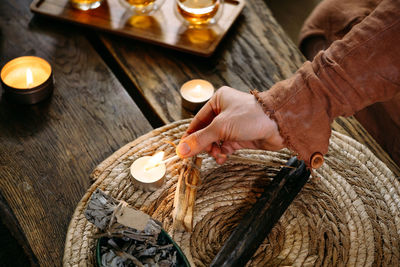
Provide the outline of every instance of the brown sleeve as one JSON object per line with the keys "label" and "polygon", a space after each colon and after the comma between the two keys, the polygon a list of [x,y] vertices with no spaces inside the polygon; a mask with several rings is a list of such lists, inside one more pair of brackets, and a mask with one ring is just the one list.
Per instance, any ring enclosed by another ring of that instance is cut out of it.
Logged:
{"label": "brown sleeve", "polygon": [[328,50],[319,53],[312,62],[307,62],[290,78],[276,84],[269,90],[259,94],[273,119],[277,122],[281,135],[285,140],[288,148],[298,153],[299,157],[309,164],[311,156],[316,152],[327,153],[331,130],[330,125],[336,116],[349,116],[361,109],[375,102],[384,101],[393,97],[400,89],[400,0],[383,0],[373,13],[352,29],[342,40],[334,42]]}
{"label": "brown sleeve", "polygon": [[330,44],[334,41],[340,39],[352,29],[352,27],[360,22],[372,12],[381,1],[382,0],[325,0],[320,2],[308,17],[304,23],[299,34],[299,46],[302,51],[304,40],[313,36],[321,36]]}

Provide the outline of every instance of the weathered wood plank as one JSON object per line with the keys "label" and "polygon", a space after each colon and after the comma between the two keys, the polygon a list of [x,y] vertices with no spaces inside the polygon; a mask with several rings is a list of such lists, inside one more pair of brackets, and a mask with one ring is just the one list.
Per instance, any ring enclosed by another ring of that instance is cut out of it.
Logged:
{"label": "weathered wood plank", "polygon": [[34,106],[21,106],[12,103],[0,95],[0,193],[19,224],[16,228],[26,237],[27,244],[41,266],[60,266],[63,255],[64,241],[69,221],[76,204],[89,186],[89,174],[96,165],[121,146],[150,130],[150,125],[140,111],[78,29],[69,25],[54,23],[49,20],[41,20],[33,17],[29,10],[30,0],[18,0],[14,1],[0,1],[1,44],[0,49],[1,65],[15,57],[25,55],[36,55],[47,59],[52,66],[56,83],[54,95],[46,101]]}
{"label": "weathered wood plank", "polygon": [[[203,78],[213,83],[216,88],[226,85],[245,91],[251,89],[266,90],[276,82],[289,77],[304,63],[305,59],[300,52],[279,26],[262,0],[249,0],[241,15],[212,58],[206,59],[168,50],[134,41],[125,40],[111,35],[100,35],[103,43],[120,67],[121,71],[131,80],[165,123],[193,116],[181,107],[179,88],[185,81],[195,78]],[[400,169],[356,120],[352,118],[340,118],[333,124],[333,128],[354,138],[367,146],[399,176]]]}

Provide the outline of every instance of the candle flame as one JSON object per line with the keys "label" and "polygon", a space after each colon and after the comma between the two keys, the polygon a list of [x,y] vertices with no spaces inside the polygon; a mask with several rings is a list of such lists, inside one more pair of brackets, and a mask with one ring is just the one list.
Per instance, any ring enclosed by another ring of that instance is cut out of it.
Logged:
{"label": "candle flame", "polygon": [[32,72],[30,68],[27,68],[26,73],[26,85],[28,88],[32,85],[30,84],[33,84],[33,77]]}
{"label": "candle flame", "polygon": [[159,165],[163,159],[164,155],[164,151],[159,151],[161,152],[158,152],[150,158],[150,159],[147,163],[145,167],[145,171],[147,171]]}

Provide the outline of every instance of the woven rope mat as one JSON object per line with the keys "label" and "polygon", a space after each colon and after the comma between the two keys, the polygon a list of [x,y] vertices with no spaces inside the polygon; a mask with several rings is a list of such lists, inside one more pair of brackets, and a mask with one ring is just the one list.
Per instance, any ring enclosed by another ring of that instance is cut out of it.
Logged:
{"label": "woven rope mat", "polygon": [[[248,265],[253,266],[303,265],[312,266],[328,265],[332,266],[400,266],[400,184],[392,172],[365,147],[352,139],[338,133],[334,132],[330,142],[330,149],[323,167],[314,172],[313,176],[281,218]],[[159,150],[164,150],[167,158],[174,153],[174,148],[162,141],[168,139],[177,143],[190,121],[186,120],[176,122],[155,130],[126,145],[116,152],[97,167],[91,175],[95,181],[79,203],[70,223],[66,239],[64,258],[64,266],[85,266],[94,264],[95,240],[90,237],[98,230],[84,219],[83,211],[92,192],[98,187],[115,198],[125,200],[133,206],[149,214],[163,223],[164,227],[181,247],[193,266],[206,266],[210,263],[240,219],[278,171],[276,167],[243,164],[239,162],[230,162],[218,167],[210,157],[205,157],[201,171],[203,182],[198,191],[194,216],[194,229],[192,233],[173,232],[171,213],[175,187],[178,176],[179,162],[170,162],[167,166],[166,184],[160,189],[151,193],[145,193],[134,189],[128,175],[130,165],[139,156],[150,155]],[[244,150],[237,153],[245,157],[262,159],[266,162],[278,162],[284,164],[291,155],[288,151],[275,152]]]}

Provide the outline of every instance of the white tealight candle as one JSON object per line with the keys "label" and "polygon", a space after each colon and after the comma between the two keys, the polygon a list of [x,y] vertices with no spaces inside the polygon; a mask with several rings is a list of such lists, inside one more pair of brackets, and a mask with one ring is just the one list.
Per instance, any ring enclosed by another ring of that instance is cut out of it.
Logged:
{"label": "white tealight candle", "polygon": [[181,95],[182,99],[182,106],[191,111],[196,111],[202,107],[214,94],[214,89],[213,85],[209,82],[205,80],[198,79],[194,79],[187,82],[183,84],[180,90]]}
{"label": "white tealight candle", "polygon": [[132,180],[136,187],[142,190],[147,191],[154,191],[163,185],[164,181],[164,176],[166,172],[166,168],[165,164],[162,160],[165,152],[160,152],[152,156],[147,156],[141,157],[134,161],[130,168],[130,172]]}

